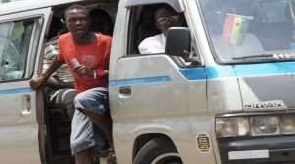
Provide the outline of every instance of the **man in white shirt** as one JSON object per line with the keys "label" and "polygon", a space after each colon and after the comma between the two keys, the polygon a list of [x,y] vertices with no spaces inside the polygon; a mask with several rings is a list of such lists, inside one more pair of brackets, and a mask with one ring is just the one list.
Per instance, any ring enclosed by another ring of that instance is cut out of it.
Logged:
{"label": "man in white shirt", "polygon": [[143,40],[139,45],[139,47],[138,47],[141,54],[148,54],[163,53],[165,52],[166,36],[162,33],[155,36],[149,37]]}
{"label": "man in white shirt", "polygon": [[149,54],[164,53],[165,51],[166,38],[167,30],[171,27],[178,27],[182,25],[182,24],[179,13],[178,13],[171,7],[167,5],[162,5],[157,8],[155,13],[154,16],[154,21],[156,26],[162,33],[157,35],[146,38],[139,44],[138,48],[140,53],[143,54]]}

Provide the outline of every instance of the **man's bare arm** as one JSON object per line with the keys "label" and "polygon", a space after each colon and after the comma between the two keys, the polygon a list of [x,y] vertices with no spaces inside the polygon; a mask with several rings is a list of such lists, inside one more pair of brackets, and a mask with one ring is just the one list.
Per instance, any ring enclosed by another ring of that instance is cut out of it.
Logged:
{"label": "man's bare arm", "polygon": [[30,81],[30,85],[33,89],[37,89],[44,86],[49,78],[49,77],[64,63],[60,61],[56,58],[46,71],[41,76],[34,78]]}

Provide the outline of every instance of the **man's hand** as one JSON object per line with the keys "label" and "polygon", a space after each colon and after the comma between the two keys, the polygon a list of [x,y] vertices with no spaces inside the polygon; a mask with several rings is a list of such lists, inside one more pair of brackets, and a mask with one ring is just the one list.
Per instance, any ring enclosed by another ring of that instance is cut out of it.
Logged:
{"label": "man's hand", "polygon": [[83,65],[81,65],[75,69],[75,72],[81,76],[86,76],[90,78],[94,78],[94,70],[91,70],[87,68]]}
{"label": "man's hand", "polygon": [[44,86],[45,86],[46,82],[47,82],[47,78],[45,76],[41,75],[41,76],[33,78],[34,79],[31,79],[29,83],[30,83],[31,88],[36,90]]}
{"label": "man's hand", "polygon": [[109,75],[109,70],[104,70],[104,75],[107,76]]}
{"label": "man's hand", "polygon": [[82,65],[81,65],[75,69],[75,72],[79,74],[81,76],[85,76],[91,78],[100,78],[106,76],[108,76],[109,72],[108,70],[93,70],[89,69]]}

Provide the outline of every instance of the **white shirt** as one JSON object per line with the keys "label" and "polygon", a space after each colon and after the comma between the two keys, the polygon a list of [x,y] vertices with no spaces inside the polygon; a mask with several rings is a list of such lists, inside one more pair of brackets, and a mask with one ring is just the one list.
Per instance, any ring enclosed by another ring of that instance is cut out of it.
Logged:
{"label": "white shirt", "polygon": [[150,37],[146,38],[142,41],[141,42],[138,47],[140,53],[143,54],[150,54],[163,53],[165,52],[166,38],[164,34],[163,33]]}
{"label": "white shirt", "polygon": [[223,61],[231,61],[233,57],[239,57],[243,56],[252,55],[263,52],[263,48],[260,42],[257,37],[250,33],[246,33],[241,44],[239,45],[232,45],[223,40],[221,36],[217,36],[212,38],[213,43],[216,53],[220,58]]}

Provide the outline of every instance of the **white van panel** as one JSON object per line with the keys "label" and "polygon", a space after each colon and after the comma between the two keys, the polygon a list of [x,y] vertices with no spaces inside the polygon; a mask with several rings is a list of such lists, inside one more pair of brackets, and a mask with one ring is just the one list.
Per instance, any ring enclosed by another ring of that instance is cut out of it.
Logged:
{"label": "white van panel", "polygon": [[[32,90],[29,85],[29,78],[33,73],[33,69],[25,69],[24,78],[16,79],[12,80],[0,81],[0,132],[0,155],[1,163],[17,164],[22,163],[29,163],[36,164],[41,163],[40,160],[38,138],[38,127],[36,113],[36,92]],[[28,57],[23,61],[27,63],[26,68],[35,66],[34,62],[29,62],[32,58],[36,58],[37,54],[41,51],[42,42],[40,45],[39,39],[43,40],[45,29],[48,19],[50,16],[51,8],[45,8],[43,9],[33,10],[19,13],[0,16],[0,23],[7,22],[11,22],[21,20],[36,20],[36,18],[43,21],[35,21],[30,40],[29,49],[25,54]]]}

